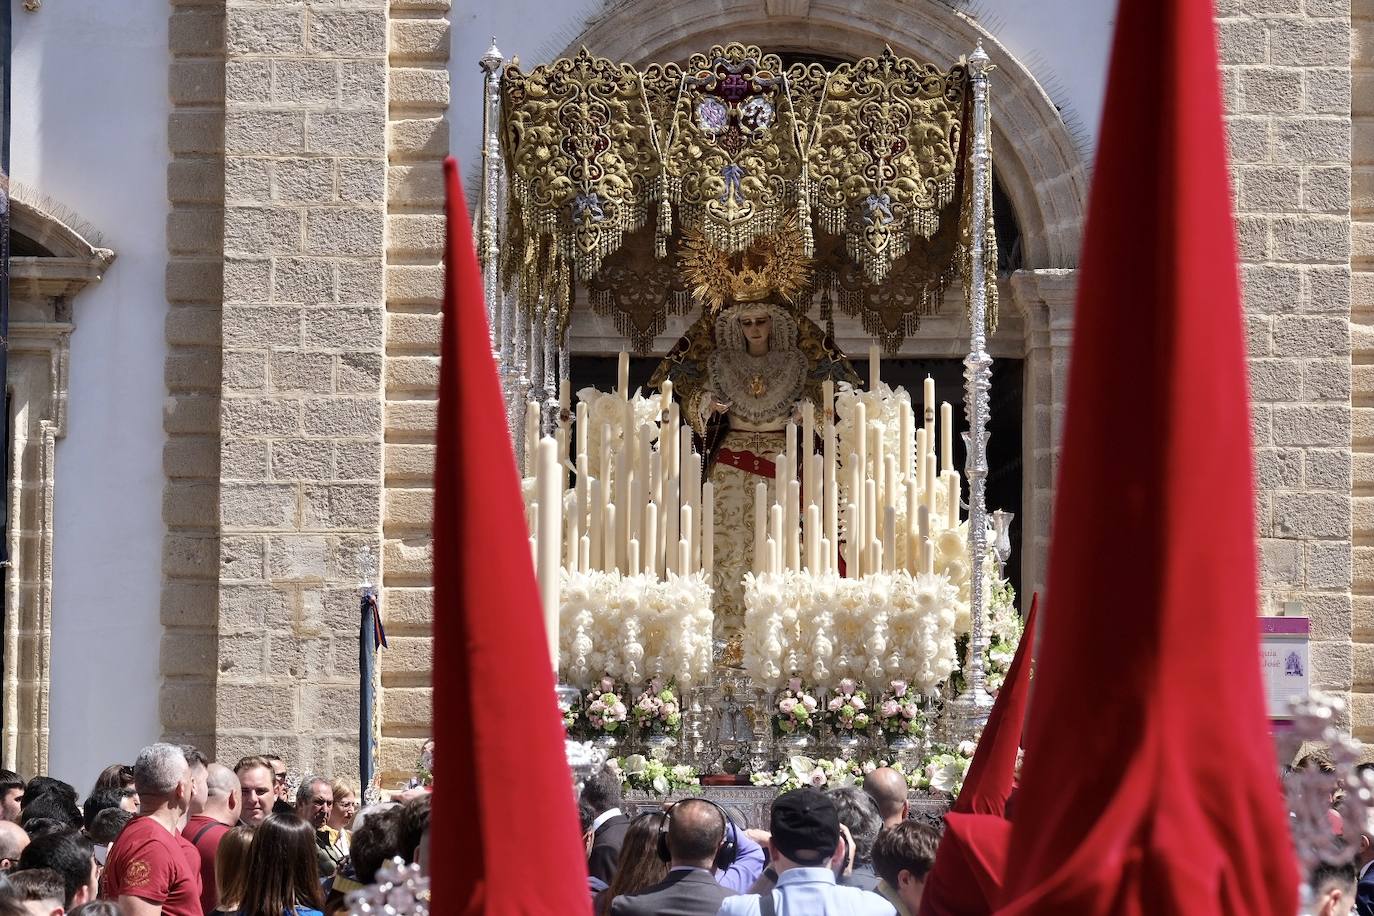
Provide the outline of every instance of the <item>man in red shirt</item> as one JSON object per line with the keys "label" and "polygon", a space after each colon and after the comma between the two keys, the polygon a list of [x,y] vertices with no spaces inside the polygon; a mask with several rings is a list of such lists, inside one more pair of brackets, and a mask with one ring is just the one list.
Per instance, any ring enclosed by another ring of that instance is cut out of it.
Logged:
{"label": "man in red shirt", "polygon": [[135,786],[140,796],[142,814],[123,829],[113,845],[107,858],[102,893],[103,898],[117,901],[125,916],[202,916],[200,875],[188,863],[177,828],[188,812],[193,792],[192,775],[181,748],[175,745],[160,743],[143,748],[134,765]]}
{"label": "man in red shirt", "polygon": [[239,782],[233,771],[218,763],[211,762],[207,768],[207,793],[202,812],[191,816],[182,831],[182,836],[196,847],[200,861],[199,871],[202,885],[201,902],[202,911],[207,916],[217,907],[217,888],[215,880],[215,858],[220,841],[226,832],[239,821],[241,798]]}

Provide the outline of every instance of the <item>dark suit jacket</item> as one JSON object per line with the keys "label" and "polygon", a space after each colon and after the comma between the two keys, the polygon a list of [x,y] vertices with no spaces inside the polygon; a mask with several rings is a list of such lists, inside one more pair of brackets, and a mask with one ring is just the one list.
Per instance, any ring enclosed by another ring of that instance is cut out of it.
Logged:
{"label": "dark suit jacket", "polygon": [[592,848],[588,858],[588,869],[591,876],[599,878],[609,885],[615,873],[620,852],[630,821],[627,816],[620,814],[609,819],[595,830]]}
{"label": "dark suit jacket", "polygon": [[648,888],[639,894],[616,897],[611,903],[611,916],[715,916],[723,900],[735,894],[716,883],[712,875],[700,868],[689,871],[675,871],[670,873],[665,880]]}
{"label": "dark suit jacket", "polygon": [[1360,880],[1357,887],[1355,912],[1360,916],[1374,916],[1374,868],[1371,868]]}

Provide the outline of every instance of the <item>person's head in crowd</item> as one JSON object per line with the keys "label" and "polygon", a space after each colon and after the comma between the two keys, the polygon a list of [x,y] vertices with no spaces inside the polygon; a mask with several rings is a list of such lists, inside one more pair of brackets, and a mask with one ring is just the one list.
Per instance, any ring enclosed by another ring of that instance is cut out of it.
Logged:
{"label": "person's head in crowd", "polygon": [[585,798],[581,798],[578,803],[580,828],[583,836],[585,851],[589,856],[594,840],[593,824],[597,815],[593,807]]}
{"label": "person's head in crowd", "polygon": [[272,777],[275,797],[283,802],[290,803],[288,784],[288,767],[281,757],[273,753],[265,753],[260,756],[269,763],[273,775]]}
{"label": "person's head in crowd", "polygon": [[241,811],[241,790],[239,781],[234,772],[222,764],[211,762],[207,766],[206,789],[206,798],[203,813],[227,825],[232,825],[238,822]]}
{"label": "person's head in crowd", "polygon": [[605,901],[600,916],[610,913],[612,899],[618,896],[636,894],[663,880],[667,874],[669,866],[658,854],[658,837],[668,816],[662,811],[643,812],[632,819],[627,829],[617,861],[616,870],[608,888],[598,899]]}
{"label": "person's head in crowd", "polygon": [[47,794],[52,794],[69,801],[74,805],[78,802],[78,793],[72,785],[61,780],[47,776],[35,776],[25,785],[24,798],[20,806],[26,808],[31,802]]}
{"label": "person's head in crowd", "polygon": [[770,817],[770,845],[773,867],[778,874],[795,867],[827,867],[839,849],[840,837],[840,825],[834,804],[824,793],[815,788],[803,787],[780,795],[773,802]]}
{"label": "person's head in crowd", "polygon": [[918,912],[926,878],[933,865],[940,838],[938,831],[933,827],[908,819],[894,827],[885,828],[879,835],[872,852],[875,871],[913,914]]}
{"label": "person's head in crowd", "polygon": [[116,902],[108,900],[94,900],[83,904],[67,913],[67,916],[123,916],[121,909]]}
{"label": "person's head in crowd", "polygon": [[20,825],[31,832],[30,824],[37,820],[54,820],[71,827],[81,827],[83,823],[80,810],[75,803],[56,793],[44,793],[26,804],[21,814]]}
{"label": "person's head in crowd", "polygon": [[373,883],[377,871],[383,863],[400,854],[402,810],[401,806],[392,806],[384,810],[377,811],[369,815],[353,830],[349,848],[349,857],[353,866],[355,880],[364,885]]}
{"label": "person's head in crowd", "polygon": [[247,877],[239,907],[239,916],[278,916],[293,912],[296,907],[323,909],[324,901],[320,881],[315,832],[309,823],[292,815],[274,814],[268,816],[255,831],[248,855]]}
{"label": "person's head in crowd", "polygon": [[82,825],[88,832],[93,824],[96,817],[103,811],[109,809],[125,809],[125,803],[133,794],[131,790],[103,788],[93,790],[82,805]]}
{"label": "person's head in crowd", "polygon": [[1309,911],[1316,916],[1347,916],[1353,912],[1356,894],[1357,870],[1353,862],[1339,865],[1320,864],[1311,874],[1309,882],[1312,889],[1314,901]]}
{"label": "person's head in crowd", "polygon": [[183,818],[188,811],[193,789],[190,769],[180,746],[166,743],[156,743],[142,748],[134,764],[135,787],[140,797],[140,809],[143,814],[152,814],[166,811]]}
{"label": "person's head in crowd", "polygon": [[333,792],[328,780],[317,776],[306,776],[301,782],[297,790],[296,805],[296,815],[311,824],[314,829],[318,830],[326,826],[331,815],[333,804]]}
{"label": "person's head in crowd", "polygon": [[359,808],[359,794],[351,782],[341,778],[336,778],[330,783],[333,799],[333,803],[327,824],[333,829],[343,831],[349,829],[352,821]]}
{"label": "person's head in crowd", "polygon": [[207,794],[207,778],[209,761],[206,755],[192,745],[182,745],[181,750],[189,769],[192,781],[192,791],[188,811],[189,815],[197,815],[203,813]]}
{"label": "person's head in crowd", "polygon": [[622,803],[621,777],[611,769],[603,767],[585,782],[581,794],[581,799],[587,801],[592,807],[596,817],[607,811],[621,807]]}
{"label": "person's head in crowd", "polygon": [[64,819],[61,820],[47,817],[36,817],[25,820],[22,826],[31,840],[55,832],[71,829],[72,825]]}
{"label": "person's head in crowd", "polygon": [[135,817],[135,813],[119,808],[113,808],[102,811],[94,818],[88,834],[92,841],[97,844],[107,846],[113,843],[120,833]]}
{"label": "person's head in crowd", "polygon": [[262,756],[248,756],[239,760],[234,768],[234,772],[240,782],[242,808],[241,823],[253,827],[261,823],[271,811],[276,797],[274,788],[272,763]]}
{"label": "person's head in crowd", "polygon": [[25,788],[25,783],[18,774],[13,771],[5,769],[0,769],[0,820],[18,824]]}
{"label": "person's head in crowd", "polygon": [[64,906],[69,909],[93,899],[98,895],[98,868],[93,852],[93,842],[76,830],[65,830],[34,839],[21,854],[17,870],[50,869],[59,875],[64,883]]}
{"label": "person's head in crowd", "polygon": [[0,871],[7,871],[16,866],[22,853],[30,842],[30,837],[19,825],[8,821],[0,821]]}
{"label": "person's head in crowd", "polygon": [[675,804],[667,814],[668,826],[666,839],[671,867],[695,867],[714,872],[714,859],[725,840],[727,826],[722,811],[706,800],[688,798]]}
{"label": "person's head in crowd", "polygon": [[428,847],[432,796],[428,793],[408,801],[401,807],[400,830],[400,854],[406,862],[420,865],[422,872],[428,875]]}
{"label": "person's head in crowd", "polygon": [[1,895],[20,902],[29,916],[60,916],[65,912],[64,900],[65,886],[62,878],[54,870],[43,868],[27,869],[6,873],[2,890],[7,893]]}
{"label": "person's head in crowd", "polygon": [[217,909],[230,913],[236,912],[243,897],[244,886],[247,879],[247,870],[250,848],[255,828],[241,824],[230,829],[221,839],[215,854],[215,879],[217,895]]}
{"label": "person's head in crowd", "polygon": [[117,764],[108,765],[96,779],[93,790],[103,788],[134,788],[133,768],[131,764]]}
{"label": "person's head in crowd", "polygon": [[909,812],[909,789],[905,776],[896,769],[888,767],[881,767],[875,769],[866,775],[863,782],[863,791],[873,799],[882,820],[883,826],[892,826],[907,819]]}
{"label": "person's head in crowd", "polygon": [[854,845],[852,862],[855,867],[871,864],[873,845],[883,824],[877,805],[868,794],[856,786],[831,788],[827,793],[835,807],[840,823],[845,826]]}

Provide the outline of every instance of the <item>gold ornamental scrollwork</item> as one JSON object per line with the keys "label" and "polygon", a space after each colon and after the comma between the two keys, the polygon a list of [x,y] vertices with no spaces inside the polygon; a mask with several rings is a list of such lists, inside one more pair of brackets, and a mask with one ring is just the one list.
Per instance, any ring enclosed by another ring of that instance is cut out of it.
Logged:
{"label": "gold ornamental scrollwork", "polygon": [[[502,79],[501,137],[509,178],[503,278],[527,314],[551,310],[564,328],[574,283],[587,284],[597,310],[616,316],[617,325],[641,350],[662,327],[661,318],[682,305],[682,289],[703,286],[650,266],[642,241],[630,259],[608,260],[644,228],[654,256],[668,264],[709,257],[712,250],[735,258],[762,240],[785,237],[817,271],[801,292],[832,289],[841,308],[861,316],[865,327],[892,350],[935,308],[948,281],[968,273],[971,195],[982,193],[988,220],[986,255],[995,268],[990,185],[970,187],[971,88],[964,61],[946,70],[891,52],[832,67],[811,63],[782,68],[779,56],[733,42],[690,57],[686,65],[664,64],[637,68],[594,56],[586,50],[528,72],[509,66]],[[611,288],[627,282],[649,282],[658,292],[633,293]]]}

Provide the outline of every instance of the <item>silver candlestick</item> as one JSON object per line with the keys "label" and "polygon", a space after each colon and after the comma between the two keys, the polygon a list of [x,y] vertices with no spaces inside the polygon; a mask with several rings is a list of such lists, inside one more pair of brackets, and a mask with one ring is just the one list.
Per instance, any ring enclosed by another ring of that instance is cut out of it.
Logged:
{"label": "silver candlestick", "polygon": [[970,607],[972,625],[963,693],[949,703],[949,710],[966,734],[979,730],[986,722],[993,700],[985,688],[984,654],[987,638],[983,622],[986,603],[983,572],[988,545],[985,491],[988,472],[987,456],[989,405],[992,357],[986,352],[987,282],[985,255],[989,201],[986,194],[990,171],[988,76],[992,63],[980,43],[968,59],[973,98],[970,299],[970,349],[965,361],[965,406],[969,431],[963,434],[966,445],[966,477],[969,489]]}

